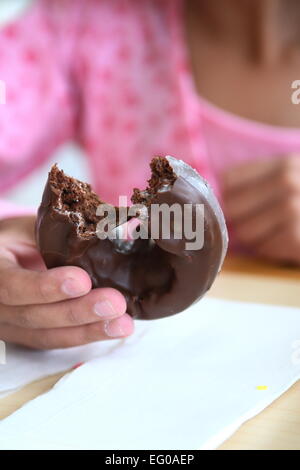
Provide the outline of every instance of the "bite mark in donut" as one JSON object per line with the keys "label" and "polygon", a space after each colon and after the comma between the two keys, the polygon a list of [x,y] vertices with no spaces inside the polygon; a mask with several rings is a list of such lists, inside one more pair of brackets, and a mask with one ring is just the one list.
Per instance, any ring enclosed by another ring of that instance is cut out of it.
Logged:
{"label": "bite mark in donut", "polygon": [[[194,208],[201,203],[204,207],[204,243],[202,248],[197,250],[186,249],[186,239],[175,240],[172,236],[167,240],[160,235],[156,238],[117,241],[107,238],[101,241],[97,235],[97,224],[102,218],[96,214],[98,206],[104,203],[88,184],[66,175],[55,165],[51,168],[38,212],[36,228],[36,237],[38,246],[47,268],[69,265],[79,266],[87,271],[91,278],[93,287],[112,287],[118,289],[126,298],[129,314],[136,318],[145,319],[153,319],[160,318],[180,312],[202,297],[212,284],[222,264],[227,249],[228,239],[224,218],[218,202],[209,186],[198,173],[185,163],[170,156],[153,158],[151,162],[151,176],[145,190],[134,188],[132,198],[133,204],[144,204],[149,210],[148,226],[151,235],[151,209],[154,204],[178,205],[183,208],[186,203],[192,205],[194,218]],[[121,219],[119,208],[115,208],[120,223],[128,222],[131,216]]]}

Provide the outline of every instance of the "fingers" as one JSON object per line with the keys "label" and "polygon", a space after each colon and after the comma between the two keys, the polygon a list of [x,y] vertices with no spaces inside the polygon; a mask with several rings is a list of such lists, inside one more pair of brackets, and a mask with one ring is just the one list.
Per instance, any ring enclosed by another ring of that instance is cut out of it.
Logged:
{"label": "fingers", "polygon": [[262,185],[257,184],[255,188],[247,186],[239,191],[238,194],[235,192],[230,192],[224,193],[224,209],[226,212],[228,219],[233,222],[246,219],[251,215],[256,213],[262,209],[273,205],[282,194],[283,190],[277,185],[277,192],[274,188],[274,181],[271,180]]}
{"label": "fingers", "polygon": [[225,184],[223,197],[224,201],[224,206],[227,217],[233,222],[245,219],[250,215],[260,212],[265,209],[300,194],[299,176],[300,172],[300,158],[297,158],[297,163],[299,170],[295,171],[296,164],[293,159],[289,159],[284,162],[277,163],[276,174],[270,175],[264,179],[255,181],[251,186],[246,184],[242,187],[233,187]]}
{"label": "fingers", "polygon": [[237,240],[246,246],[250,247],[253,253],[267,259],[283,262],[289,262],[296,264],[300,264],[300,196],[295,196],[286,198],[277,205],[271,206],[236,223],[234,228]]}
{"label": "fingers", "polygon": [[278,172],[282,164],[281,160],[270,160],[266,159],[262,160],[257,159],[255,162],[251,161],[233,167],[226,171],[222,176],[222,186],[224,191],[242,189],[249,185],[253,186],[253,184],[270,177],[270,175],[275,174]]}
{"label": "fingers", "polygon": [[270,237],[286,223],[288,219],[288,214],[284,211],[285,205],[284,203],[278,206],[269,207],[265,210],[254,214],[238,222],[235,226],[235,235],[239,241],[247,245],[251,245],[253,246],[262,241]]}
{"label": "fingers", "polygon": [[75,266],[55,268],[42,272],[31,271],[19,267],[8,253],[7,257],[3,249],[0,256],[0,303],[7,305],[18,305],[41,304],[55,302],[69,298],[82,296],[88,293],[91,288],[91,281],[87,273],[82,269]]}
{"label": "fingers", "polygon": [[258,245],[257,245],[255,250],[256,254],[260,256],[265,259],[291,263],[295,265],[300,265],[300,223],[297,224],[293,224],[293,226],[286,226],[280,230],[276,231],[270,239],[264,241]]}
{"label": "fingers", "polygon": [[43,329],[24,329],[19,327],[8,325],[0,325],[0,337],[5,341],[22,345],[30,348],[46,350],[50,349],[65,348],[87,344],[93,342],[111,339],[123,338],[132,334],[134,327],[132,318],[127,313],[118,318],[108,321],[92,323],[88,325],[65,328]]}
{"label": "fingers", "polygon": [[[223,195],[225,215],[233,227],[237,241],[257,252],[259,246],[264,246],[264,242],[271,244],[279,233],[285,232],[285,245],[291,243],[293,236],[293,222],[300,220],[300,187],[299,183],[300,171],[300,160],[299,155],[294,155],[272,161],[264,160],[246,163],[241,166],[233,168],[224,175]],[[277,253],[283,253],[284,249],[276,246]],[[278,257],[271,248],[273,258],[278,259]]]}
{"label": "fingers", "polygon": [[99,322],[101,320],[108,320],[122,316],[126,311],[126,301],[122,294],[117,290],[110,288],[104,288],[93,290],[83,297],[54,303],[47,304],[24,306],[14,306],[0,305],[0,322],[28,329],[42,329],[70,327]]}

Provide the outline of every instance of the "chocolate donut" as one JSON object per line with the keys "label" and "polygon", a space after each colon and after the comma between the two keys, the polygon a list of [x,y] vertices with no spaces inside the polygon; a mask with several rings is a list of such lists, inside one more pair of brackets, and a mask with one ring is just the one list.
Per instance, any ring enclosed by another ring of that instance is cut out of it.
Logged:
{"label": "chocolate donut", "polygon": [[[116,208],[117,220],[115,235],[101,239],[99,222],[104,222],[104,214],[96,215],[97,206],[104,204],[92,190],[90,185],[82,182],[66,175],[55,165],[51,168],[37,215],[36,232],[37,245],[48,268],[70,265],[81,267],[90,275],[93,287],[112,287],[118,289],[126,298],[129,314],[135,318],[144,319],[157,319],[181,312],[204,295],[211,286],[222,265],[228,245],[228,236],[223,214],[217,200],[207,182],[193,169],[182,161],[168,156],[153,158],[150,165],[152,172],[146,190],[134,189],[131,201],[139,207],[140,226],[135,228],[135,237],[124,239],[117,235],[118,231],[133,218],[130,213],[124,216],[128,208]],[[190,216],[189,224],[196,241],[200,229],[203,233],[203,245],[194,247],[191,237],[186,235],[184,228],[186,214]],[[170,209],[174,203],[180,209],[175,220],[175,215],[170,210],[170,217],[166,224],[157,208],[162,207]],[[178,220],[182,225],[181,230],[182,234],[178,237]],[[158,229],[154,235],[151,230],[155,224]],[[165,237],[164,228],[170,232]],[[147,209],[142,216],[142,207]],[[204,207],[204,213],[197,210]],[[185,206],[190,209],[185,213]],[[196,226],[199,220],[201,227]]]}

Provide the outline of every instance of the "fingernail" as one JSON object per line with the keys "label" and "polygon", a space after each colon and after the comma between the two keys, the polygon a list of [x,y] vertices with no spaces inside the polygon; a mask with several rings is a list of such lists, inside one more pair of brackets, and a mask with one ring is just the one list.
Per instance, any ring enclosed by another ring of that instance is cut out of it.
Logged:
{"label": "fingernail", "polygon": [[82,295],[88,292],[88,291],[83,289],[83,288],[77,280],[70,278],[64,281],[62,285],[62,291],[66,294],[71,297],[74,297]]}
{"label": "fingernail", "polygon": [[118,312],[116,312],[113,306],[110,301],[106,300],[102,300],[104,301],[98,301],[94,306],[94,312],[100,317],[112,317],[116,316]]}
{"label": "fingernail", "polygon": [[107,336],[112,337],[121,337],[130,335],[132,332],[132,323],[124,316],[120,318],[110,321],[105,322],[104,325],[104,330]]}

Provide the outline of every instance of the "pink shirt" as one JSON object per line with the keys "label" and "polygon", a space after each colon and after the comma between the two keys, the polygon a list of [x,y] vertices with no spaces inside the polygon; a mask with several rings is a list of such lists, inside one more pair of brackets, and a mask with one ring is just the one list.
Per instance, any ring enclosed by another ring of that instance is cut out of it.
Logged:
{"label": "pink shirt", "polygon": [[[0,106],[0,192],[2,196],[35,168],[49,158],[58,145],[73,137],[85,149],[93,177],[93,188],[108,202],[116,203],[118,195],[130,195],[134,186],[143,187],[149,174],[148,163],[152,156],[169,154],[184,160],[205,176],[218,192],[218,175],[225,168],[236,163],[262,156],[274,158],[285,153],[300,151],[300,131],[276,128],[236,117],[209,104],[197,96],[186,52],[182,19],[182,0],[39,0],[18,19],[0,30],[0,79],[7,83],[7,103]],[[19,212],[3,202],[0,211],[1,216]]]}

